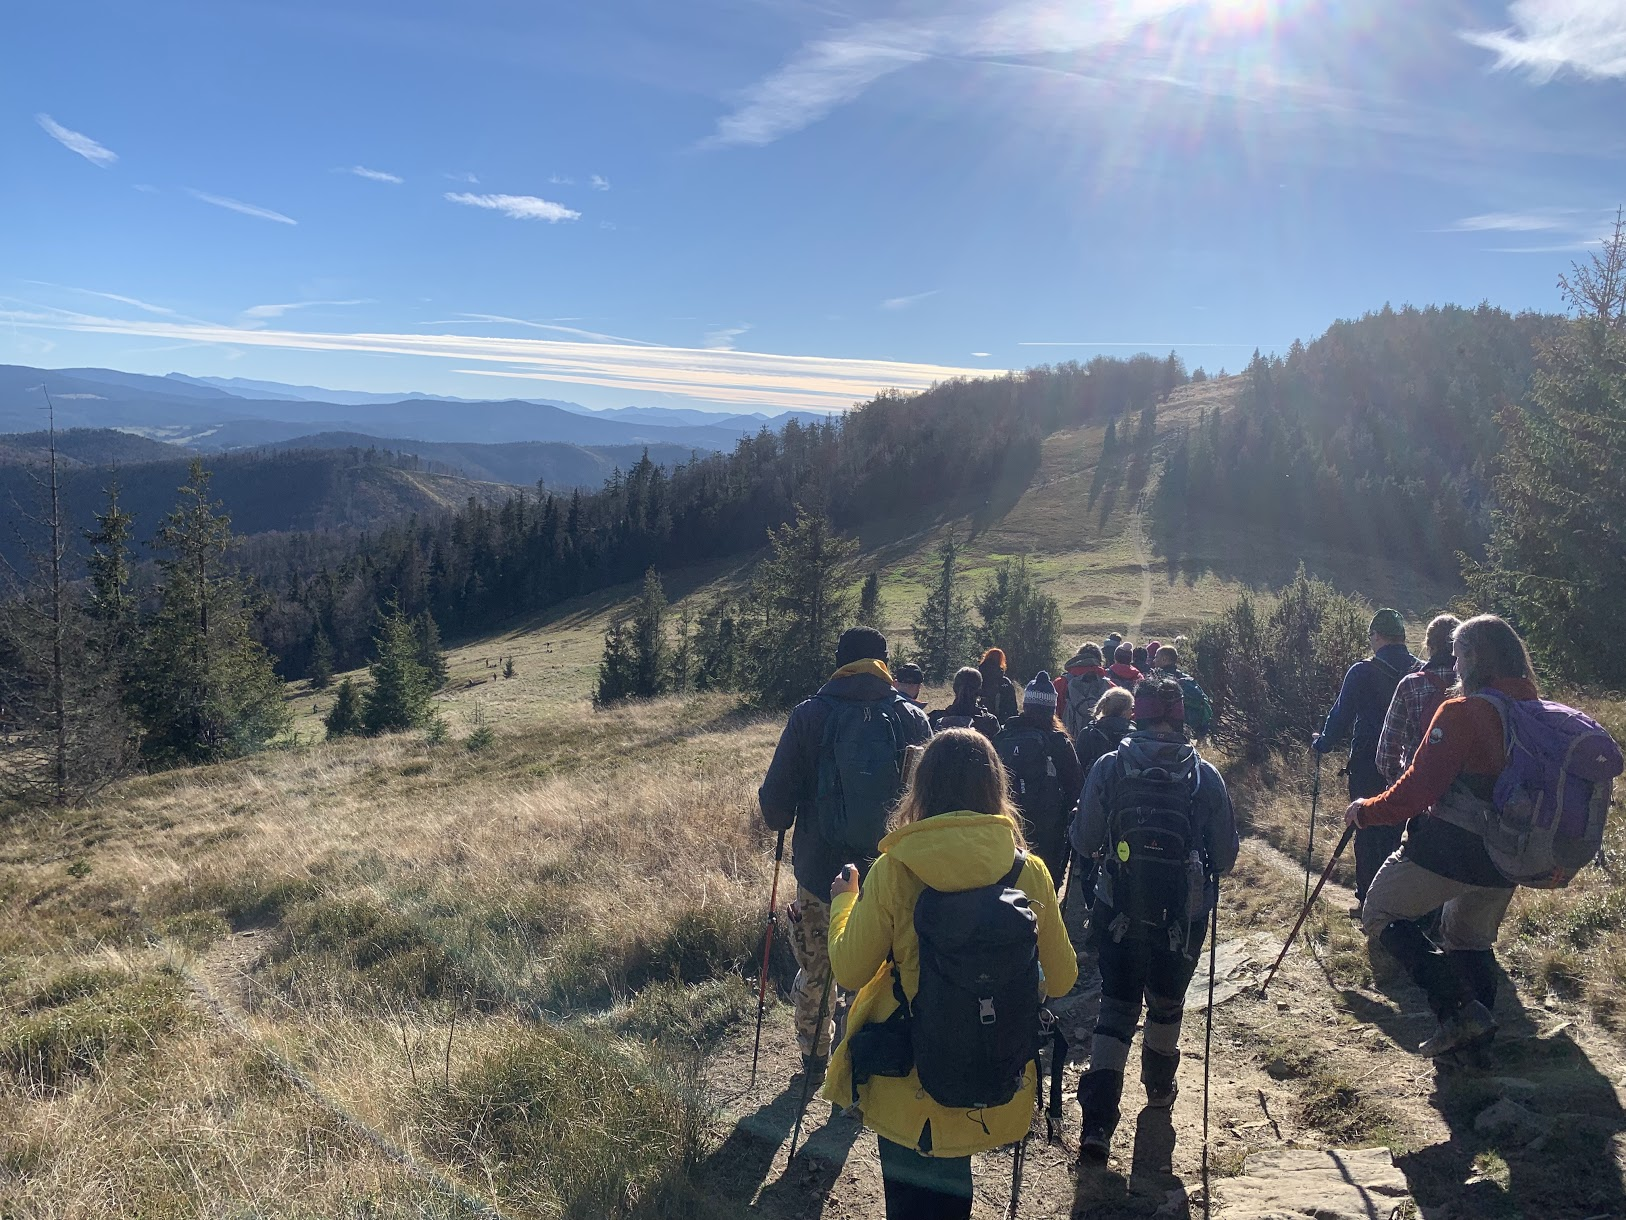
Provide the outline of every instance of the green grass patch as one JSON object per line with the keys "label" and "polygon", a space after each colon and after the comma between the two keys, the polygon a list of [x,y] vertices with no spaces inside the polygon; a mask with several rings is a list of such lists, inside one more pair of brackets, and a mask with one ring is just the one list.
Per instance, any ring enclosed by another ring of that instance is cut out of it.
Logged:
{"label": "green grass patch", "polygon": [[755,955],[762,929],[756,913],[715,903],[682,911],[662,926],[624,928],[619,936],[607,936],[595,929],[585,929],[562,944],[551,955],[546,976],[546,1005],[559,1010],[601,1006],[661,981],[690,985],[740,972]]}
{"label": "green grass patch", "polygon": [[704,1050],[715,1047],[731,1030],[753,1016],[755,1005],[755,994],[740,975],[731,975],[689,987],[670,981],[653,983],[639,992],[612,1024],[618,1032],[647,1041],[689,1046]]}
{"label": "green grass patch", "polygon": [[91,972],[69,972],[58,978],[37,996],[36,1011],[0,1023],[0,1068],[30,1090],[50,1091],[62,1088],[74,1078],[93,1072],[116,1053],[140,1051],[150,1047],[183,1018],[178,983],[170,973],[158,972],[117,982]]}
{"label": "green grass patch", "polygon": [[436,1153],[494,1184],[508,1203],[533,1214],[578,1218],[654,1216],[682,1211],[691,1194],[689,1175],[699,1156],[705,1113],[694,1084],[668,1071],[629,1041],[547,1027],[531,1028],[455,1077],[449,1088],[434,1088],[424,1097],[426,1139]]}

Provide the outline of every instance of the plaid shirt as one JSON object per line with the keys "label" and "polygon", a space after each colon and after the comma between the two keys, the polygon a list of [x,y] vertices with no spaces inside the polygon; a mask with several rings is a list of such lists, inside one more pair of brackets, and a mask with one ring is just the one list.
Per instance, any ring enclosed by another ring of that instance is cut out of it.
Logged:
{"label": "plaid shirt", "polygon": [[1392,786],[1408,768],[1422,742],[1423,735],[1446,697],[1446,693],[1454,679],[1454,663],[1443,667],[1431,661],[1426,669],[1406,675],[1398,685],[1387,712],[1377,745],[1376,766],[1384,781]]}

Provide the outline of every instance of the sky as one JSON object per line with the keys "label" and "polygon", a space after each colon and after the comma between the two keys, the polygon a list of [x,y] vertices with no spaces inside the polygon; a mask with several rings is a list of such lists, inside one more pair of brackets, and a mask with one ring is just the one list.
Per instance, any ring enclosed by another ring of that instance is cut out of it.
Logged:
{"label": "sky", "polygon": [[1558,310],[1557,276],[1605,230],[1626,193],[1626,0],[684,0],[602,0],[589,4],[462,0],[21,0],[8,6],[0,102],[0,363],[270,379],[353,389],[738,410],[838,409],[886,388],[916,390],[948,377],[1146,350],[1217,371],[1385,304],[1461,303]]}

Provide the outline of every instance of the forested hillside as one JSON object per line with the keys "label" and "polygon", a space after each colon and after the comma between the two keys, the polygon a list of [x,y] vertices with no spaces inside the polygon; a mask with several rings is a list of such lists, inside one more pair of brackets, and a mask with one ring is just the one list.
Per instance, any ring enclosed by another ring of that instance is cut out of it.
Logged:
{"label": "forested hillside", "polygon": [[[422,471],[413,457],[357,450],[222,455],[210,460],[214,490],[239,535],[279,531],[355,531],[417,514],[436,514],[470,502],[494,504],[511,496],[512,487]],[[75,537],[95,524],[95,514],[106,504],[106,489],[116,478],[124,510],[135,516],[134,537],[141,542],[151,538],[161,517],[175,506],[176,490],[186,481],[190,458],[184,455],[150,461],[153,452],[175,449],[124,434],[75,430],[59,434],[59,473],[64,516]],[[29,518],[39,516],[43,453],[38,438],[13,434],[0,454],[0,503],[17,527],[0,533],[0,557],[21,568],[27,547],[39,537]],[[132,460],[134,445],[147,460]]]}
{"label": "forested hillside", "polygon": [[580,594],[638,578],[652,563],[667,568],[758,550],[768,529],[792,520],[798,505],[823,507],[842,529],[953,505],[979,507],[998,487],[1021,489],[1036,469],[1042,439],[1058,429],[1150,408],[1188,378],[1178,360],[1139,357],[1046,367],[987,381],[946,383],[916,397],[884,394],[837,420],[807,427],[792,420],[782,431],[745,438],[731,454],[708,455],[669,470],[645,459],[592,494],[520,496],[499,508],[476,504],[454,513],[382,529],[351,547],[318,536],[269,541],[247,550],[245,558],[271,596],[265,638],[288,675],[301,675],[318,633],[332,640],[341,668],[363,660],[377,611],[393,602],[410,615],[428,609],[447,634],[467,634]]}
{"label": "forested hillside", "polygon": [[1157,536],[1165,550],[1178,551],[1188,531],[1243,523],[1272,527],[1287,536],[1394,556],[1414,565],[1457,567],[1457,553],[1481,554],[1489,531],[1492,466],[1502,447],[1498,411],[1529,396],[1541,343],[1554,337],[1564,322],[1555,315],[1509,313],[1484,306],[1385,309],[1335,325],[1307,346],[1296,342],[1284,359],[1255,355],[1237,408],[1222,416],[1209,414],[1171,449],[1156,501]]}

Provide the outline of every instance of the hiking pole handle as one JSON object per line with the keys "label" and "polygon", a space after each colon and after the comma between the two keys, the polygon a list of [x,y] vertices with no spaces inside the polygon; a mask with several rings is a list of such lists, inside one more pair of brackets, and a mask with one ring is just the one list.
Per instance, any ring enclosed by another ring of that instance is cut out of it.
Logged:
{"label": "hiking pole handle", "polygon": [[1333,852],[1320,878],[1300,914],[1278,957],[1260,987],[1261,997],[1267,992],[1270,984],[1301,929],[1309,912],[1331,875],[1337,862],[1355,834],[1357,828],[1352,823],[1345,830]]}
{"label": "hiking pole handle", "polygon": [[774,870],[771,888],[763,955],[759,976],[759,985],[755,1037],[750,1084],[753,1089],[757,1078],[761,1036],[766,1006],[766,990],[769,973],[772,943],[776,922],[777,892],[783,855],[786,831],[782,829],[778,831],[774,859]]}

